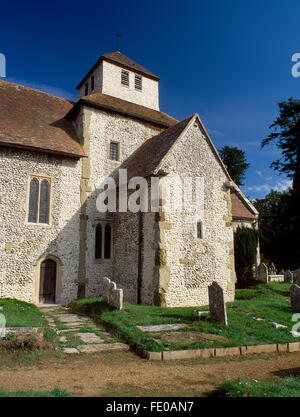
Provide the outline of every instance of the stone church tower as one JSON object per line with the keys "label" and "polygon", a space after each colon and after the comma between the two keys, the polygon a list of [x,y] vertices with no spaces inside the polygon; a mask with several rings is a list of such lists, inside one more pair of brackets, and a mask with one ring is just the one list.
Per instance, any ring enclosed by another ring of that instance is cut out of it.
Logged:
{"label": "stone church tower", "polygon": [[[208,302],[208,287],[212,281],[217,281],[224,288],[227,300],[233,300],[235,278],[233,244],[233,216],[231,202],[235,197],[235,218],[252,225],[257,219],[257,212],[231,180],[199,117],[195,114],[180,122],[159,110],[159,78],[120,52],[103,54],[78,85],[78,99],[76,103],[19,85],[0,81],[0,296],[20,298],[27,301],[65,304],[78,297],[100,295],[104,276],[108,277],[123,289],[125,301],[150,305],[175,306],[202,305]],[[157,182],[159,191],[157,211],[120,211],[103,213],[98,211],[96,202],[100,192],[99,181],[108,177],[114,178],[118,184],[120,168],[126,169],[128,185],[132,179],[138,177],[146,180],[149,197],[153,188],[152,177]],[[192,222],[185,211],[175,212],[165,210],[163,189],[167,183],[173,183],[179,179],[183,182],[186,177],[203,179],[204,203],[202,212]]]}
{"label": "stone church tower", "polygon": [[100,93],[115,97],[159,111],[159,87],[158,83],[160,78],[155,75],[119,52],[115,52],[102,55],[98,61],[79,84],[77,87],[78,91],[78,98],[91,94]]}

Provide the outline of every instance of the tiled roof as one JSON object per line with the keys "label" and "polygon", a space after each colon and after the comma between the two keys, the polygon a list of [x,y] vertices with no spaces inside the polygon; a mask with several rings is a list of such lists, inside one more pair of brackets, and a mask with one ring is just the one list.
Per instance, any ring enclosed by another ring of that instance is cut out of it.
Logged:
{"label": "tiled roof", "polygon": [[120,65],[127,68],[156,80],[159,80],[160,78],[148,70],[125,55],[118,51],[116,52],[108,53],[102,55],[103,59],[107,60]]}
{"label": "tiled roof", "polygon": [[0,145],[9,146],[65,155],[72,157],[80,157],[85,155],[78,142],[75,130],[70,122],[64,118],[65,114],[75,105],[67,99],[61,98],[36,90],[19,85],[0,80]]}
{"label": "tiled roof", "polygon": [[206,131],[197,113],[172,126],[155,136],[149,139],[132,154],[122,166],[122,168],[127,168],[128,180],[135,176],[147,177],[153,174],[156,175],[164,158],[175,143],[188,127],[190,125],[194,122],[199,123],[199,126],[202,133],[206,138],[208,143],[218,163],[219,163],[230,183],[230,177],[218,153]]}
{"label": "tiled roof", "polygon": [[148,77],[158,81],[160,78],[154,74],[149,71],[145,68],[117,50],[116,52],[104,54],[100,57],[96,63],[80,82],[76,88],[78,89],[83,84],[86,79],[103,60],[113,63],[117,65]]}
{"label": "tiled roof", "polygon": [[124,114],[128,116],[151,122],[164,127],[169,127],[179,122],[172,117],[162,112],[151,109],[150,108],[133,103],[108,95],[100,93],[94,94],[82,97],[71,110],[67,116],[67,118],[72,119],[76,115],[79,110],[81,105],[84,105]]}
{"label": "tiled roof", "polygon": [[155,173],[161,162],[176,141],[188,125],[191,120],[195,116],[191,116],[151,138],[145,141],[129,158],[122,167],[127,169],[128,180],[134,177],[139,176],[145,178]]}
{"label": "tiled roof", "polygon": [[236,190],[232,190],[231,193],[231,197],[232,215],[233,219],[249,219],[253,220],[257,218],[257,214],[254,214],[246,203],[244,199]]}

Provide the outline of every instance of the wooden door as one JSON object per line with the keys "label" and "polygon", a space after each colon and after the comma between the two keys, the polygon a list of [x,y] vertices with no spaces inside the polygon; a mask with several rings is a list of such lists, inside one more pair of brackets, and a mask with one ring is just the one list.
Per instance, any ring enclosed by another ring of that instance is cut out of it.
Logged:
{"label": "wooden door", "polygon": [[40,282],[39,303],[55,303],[56,283],[56,262],[50,259],[47,259],[41,263],[40,270]]}

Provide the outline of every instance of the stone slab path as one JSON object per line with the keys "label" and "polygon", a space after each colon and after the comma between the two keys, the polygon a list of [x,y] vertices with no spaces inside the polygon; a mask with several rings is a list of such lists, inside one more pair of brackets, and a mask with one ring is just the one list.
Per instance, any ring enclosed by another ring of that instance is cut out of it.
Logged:
{"label": "stone slab path", "polygon": [[77,315],[71,312],[68,308],[54,305],[49,306],[45,305],[38,307],[44,315],[50,327],[55,331],[58,336],[58,344],[64,353],[69,354],[90,353],[108,351],[124,351],[129,350],[129,346],[126,344],[118,342],[116,338],[105,330],[101,325],[95,324],[90,317]]}
{"label": "stone slab path", "polygon": [[163,324],[159,325],[141,326],[137,326],[141,331],[146,332],[160,332],[165,331],[176,330],[184,327],[188,327],[188,325],[183,323],[176,323],[172,324]]}

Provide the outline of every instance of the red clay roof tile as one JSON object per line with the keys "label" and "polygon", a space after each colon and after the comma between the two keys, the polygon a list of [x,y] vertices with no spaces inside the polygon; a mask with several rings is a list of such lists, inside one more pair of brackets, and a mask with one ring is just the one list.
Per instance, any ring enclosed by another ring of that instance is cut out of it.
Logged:
{"label": "red clay roof tile", "polygon": [[232,213],[232,217],[238,219],[256,219],[257,217],[258,216],[253,213],[252,213],[243,200],[236,191],[231,191],[231,199]]}
{"label": "red clay roof tile", "polygon": [[71,123],[63,117],[72,108],[74,103],[66,99],[54,96],[43,92],[19,85],[0,80],[0,145],[17,147],[64,155],[77,158],[85,155],[78,141],[75,130]]}
{"label": "red clay roof tile", "polygon": [[66,117],[69,119],[71,119],[76,115],[79,110],[81,105],[85,105],[106,110],[115,112],[146,121],[165,127],[169,127],[174,125],[179,122],[174,118],[170,116],[165,113],[140,105],[126,101],[125,100],[108,95],[100,93],[94,94],[82,97],[70,111]]}

